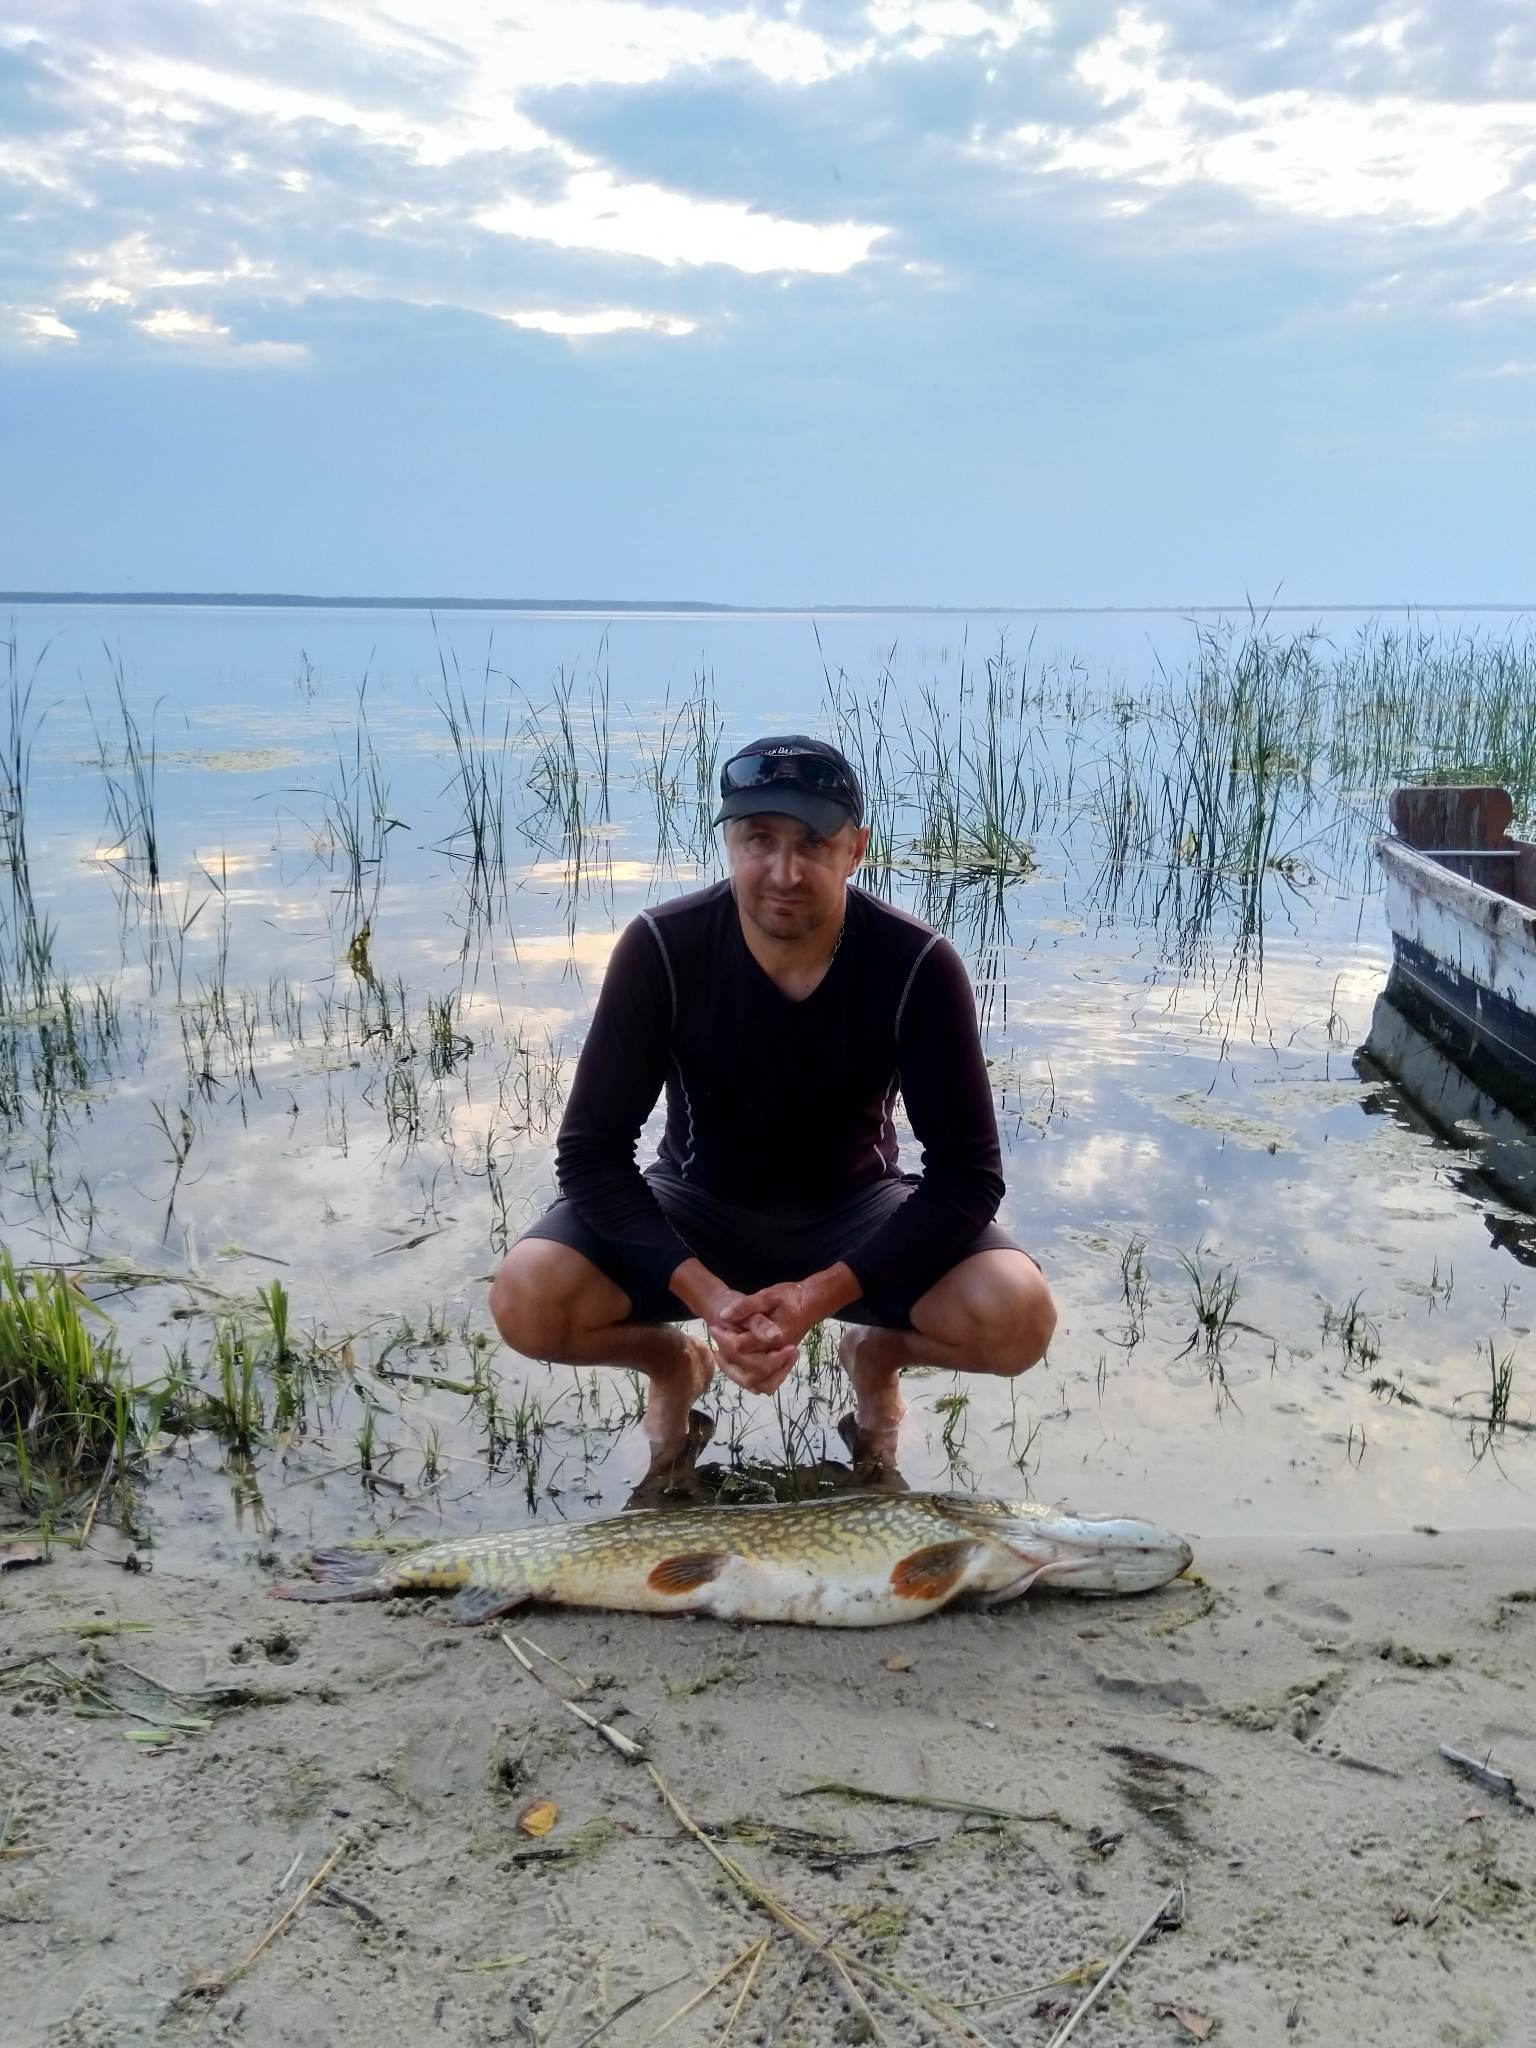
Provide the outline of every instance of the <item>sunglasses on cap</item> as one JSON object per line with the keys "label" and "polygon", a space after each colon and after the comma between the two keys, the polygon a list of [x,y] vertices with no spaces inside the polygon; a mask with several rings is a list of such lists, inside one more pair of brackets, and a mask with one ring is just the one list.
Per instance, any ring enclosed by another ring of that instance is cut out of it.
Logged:
{"label": "sunglasses on cap", "polygon": [[728,761],[721,770],[721,795],[728,796],[734,792],[762,788],[783,782],[826,795],[844,804],[857,816],[861,808],[858,791],[841,765],[820,755],[800,752],[748,753]]}

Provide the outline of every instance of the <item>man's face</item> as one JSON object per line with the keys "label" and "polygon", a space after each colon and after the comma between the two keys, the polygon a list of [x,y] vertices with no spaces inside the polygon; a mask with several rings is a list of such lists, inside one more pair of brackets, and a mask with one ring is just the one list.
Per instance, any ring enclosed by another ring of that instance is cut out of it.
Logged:
{"label": "man's face", "polygon": [[777,812],[726,821],[724,838],[739,910],[765,935],[780,942],[795,942],[842,916],[845,884],[864,856],[869,827],[855,828],[851,822],[829,837],[821,837],[798,820]]}

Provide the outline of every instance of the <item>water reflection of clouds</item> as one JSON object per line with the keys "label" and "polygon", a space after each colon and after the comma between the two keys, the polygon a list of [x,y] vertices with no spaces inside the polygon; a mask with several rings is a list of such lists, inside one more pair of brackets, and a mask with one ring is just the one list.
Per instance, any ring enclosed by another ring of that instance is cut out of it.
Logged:
{"label": "water reflection of clouds", "polygon": [[[1162,1164],[1162,1151],[1153,1137],[1121,1131],[1098,1132],[1084,1139],[1065,1141],[1059,1156],[1051,1161],[1050,1182],[1053,1193],[1082,1203],[1113,1192],[1121,1203]],[[1032,1164],[1038,1155],[1030,1155]]]}
{"label": "water reflection of clouds", "polygon": [[631,858],[613,859],[605,851],[589,857],[534,862],[525,872],[528,882],[564,884],[568,886],[574,881],[644,884],[663,880],[684,884],[698,881],[698,864],[691,861],[642,860]]}
{"label": "water reflection of clouds", "polygon": [[537,967],[565,966],[570,962],[579,967],[597,969],[605,967],[620,936],[619,930],[577,930],[571,934],[530,934],[517,937],[517,958],[524,964]]}
{"label": "water reflection of clouds", "polygon": [[[138,880],[135,862],[138,858],[136,847],[100,834],[49,832],[45,843],[49,868],[56,871],[60,865],[75,868],[96,866],[119,867]],[[210,849],[205,842],[200,852],[193,856],[203,869],[205,880],[210,874],[216,881],[223,872],[235,873],[259,871],[273,864],[271,847],[260,844],[245,849],[220,845]],[[162,891],[171,891],[182,885],[179,878],[163,882]],[[259,829],[252,824],[248,829],[254,833]]]}

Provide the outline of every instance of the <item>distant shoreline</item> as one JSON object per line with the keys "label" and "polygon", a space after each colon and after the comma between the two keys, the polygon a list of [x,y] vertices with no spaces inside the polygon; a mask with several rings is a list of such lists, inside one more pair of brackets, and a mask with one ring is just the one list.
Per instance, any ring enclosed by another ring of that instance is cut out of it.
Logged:
{"label": "distant shoreline", "polygon": [[738,605],[698,600],[650,600],[519,598],[328,596],[292,593],[35,591],[0,591],[0,605],[125,606],[172,608],[417,611],[422,612],[506,612],[547,615],[757,617],[942,615],[947,616],[1221,616],[1344,613],[1369,615],[1464,612],[1517,614],[1536,610],[1536,601],[1431,602],[1427,601],[1283,603],[1072,605],[882,605],[878,604]]}

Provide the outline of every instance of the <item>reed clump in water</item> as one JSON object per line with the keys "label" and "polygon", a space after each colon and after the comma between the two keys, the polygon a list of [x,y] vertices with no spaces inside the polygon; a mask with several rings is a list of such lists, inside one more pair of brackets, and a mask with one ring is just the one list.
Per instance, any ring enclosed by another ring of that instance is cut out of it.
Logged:
{"label": "reed clump in water", "polygon": [[922,693],[916,717],[903,709],[908,775],[896,794],[916,825],[907,844],[907,859],[916,867],[973,881],[1005,882],[1025,877],[1035,866],[1034,837],[1058,792],[1057,770],[1041,756],[1035,729],[1024,718],[1029,701],[1026,672],[1010,656],[1005,639],[983,665],[982,681],[962,658],[953,702],[932,685]]}
{"label": "reed clump in water", "polygon": [[207,1431],[250,1471],[262,1449],[273,1441],[305,1435],[311,1425],[313,1407],[326,1384],[338,1346],[326,1349],[315,1336],[299,1330],[294,1320],[290,1295],[280,1280],[274,1280],[257,1291],[255,1315],[237,1303],[218,1316],[210,1349],[200,1365],[195,1362],[188,1343],[168,1358],[166,1373],[139,1393],[146,1435],[185,1436]]}
{"label": "reed clump in water", "polygon": [[[22,1497],[69,1491],[98,1477],[115,1458],[120,1465],[134,1435],[134,1401],[125,1364],[104,1313],[62,1272],[25,1274],[17,1269],[9,1252],[0,1248],[0,1446],[13,1466]],[[99,1333],[90,1326],[93,1320],[105,1325]]]}
{"label": "reed clump in water", "polygon": [[321,794],[325,818],[315,837],[315,851],[337,879],[332,894],[332,914],[345,929],[358,932],[376,911],[383,882],[389,833],[402,827],[402,821],[390,814],[388,778],[370,733],[366,705],[368,677],[365,672],[358,689],[356,721],[351,736],[350,759],[344,734],[336,733],[336,773]]}
{"label": "reed clump in water", "polygon": [[491,720],[491,666],[488,646],[478,715],[473,709],[454,656],[452,677],[440,643],[437,651],[443,694],[433,700],[446,728],[453,755],[453,768],[447,788],[458,798],[459,818],[443,846],[462,873],[468,915],[466,937],[507,913],[505,768],[511,735],[510,703],[504,710],[499,736]]}
{"label": "reed clump in water", "polygon": [[157,751],[153,720],[147,745],[129,703],[122,659],[106,649],[123,736],[120,751],[113,751],[98,726],[96,733],[97,750],[106,790],[110,829],[115,844],[107,861],[133,885],[153,892],[159,889],[162,869],[162,847],[156,812]]}
{"label": "reed clump in water", "polygon": [[1332,775],[1377,794],[1396,781],[1488,781],[1504,784],[1515,798],[1517,811],[1528,816],[1536,796],[1536,638],[1527,627],[1498,638],[1481,631],[1459,630],[1449,636],[1411,619],[1399,628],[1371,620],[1334,662],[1327,683],[1327,762]]}
{"label": "reed clump in water", "polygon": [[1528,1421],[1517,1422],[1510,1414],[1510,1404],[1514,1389],[1515,1355],[1512,1349],[1500,1355],[1493,1339],[1489,1337],[1482,1348],[1485,1353],[1489,1384],[1485,1412],[1468,1414],[1468,1439],[1475,1463],[1494,1451],[1494,1447],[1511,1426],[1528,1432],[1535,1426]]}
{"label": "reed clump in water", "polygon": [[6,641],[8,722],[0,755],[0,864],[7,872],[9,903],[0,898],[0,1010],[27,1003],[40,1008],[46,1003],[53,974],[55,928],[46,915],[40,912],[33,891],[28,833],[32,748],[45,713],[32,713],[32,693],[42,655],[24,680],[15,636]]}

